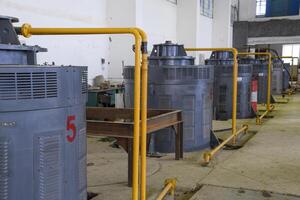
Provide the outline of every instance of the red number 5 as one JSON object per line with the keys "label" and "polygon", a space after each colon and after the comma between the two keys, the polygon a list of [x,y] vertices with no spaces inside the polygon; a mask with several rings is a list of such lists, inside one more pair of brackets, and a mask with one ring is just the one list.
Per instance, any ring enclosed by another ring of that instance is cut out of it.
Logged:
{"label": "red number 5", "polygon": [[71,129],[72,133],[71,135],[67,135],[67,139],[69,142],[73,142],[76,136],[76,127],[74,123],[72,121],[76,120],[75,119],[75,115],[71,115],[73,116],[68,116],[67,119],[67,131],[70,131]]}

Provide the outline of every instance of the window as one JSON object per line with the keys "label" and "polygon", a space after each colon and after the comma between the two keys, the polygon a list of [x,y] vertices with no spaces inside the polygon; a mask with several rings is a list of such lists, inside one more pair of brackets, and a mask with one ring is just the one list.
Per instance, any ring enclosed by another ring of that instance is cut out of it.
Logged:
{"label": "window", "polygon": [[292,64],[297,65],[298,65],[298,59],[300,51],[300,44],[291,44],[289,45],[283,45],[282,52],[282,56],[287,56],[298,57],[293,59],[293,64],[292,61],[292,60],[288,58],[283,58],[284,62],[289,63],[292,65]]}
{"label": "window", "polygon": [[213,5],[214,1],[212,0],[200,0],[200,14],[207,17],[212,18],[213,18]]}
{"label": "window", "polygon": [[266,0],[256,0],[256,16],[259,17],[265,16],[266,12]]}

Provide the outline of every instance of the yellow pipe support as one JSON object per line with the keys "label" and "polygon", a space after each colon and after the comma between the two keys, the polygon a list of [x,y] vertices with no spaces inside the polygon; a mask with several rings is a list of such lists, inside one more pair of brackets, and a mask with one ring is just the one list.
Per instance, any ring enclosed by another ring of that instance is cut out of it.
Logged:
{"label": "yellow pipe support", "polygon": [[271,88],[272,64],[272,54],[269,52],[239,52],[238,55],[254,55],[267,56],[268,58],[268,82],[267,97],[266,112],[262,115],[261,116],[256,118],[256,123],[257,125],[261,125],[261,121],[263,117],[267,116],[268,113],[271,112]]}
{"label": "yellow pipe support", "polygon": [[[147,125],[146,121],[147,115],[147,65],[147,55],[146,50],[147,38],[145,33],[141,29],[135,28],[32,28],[30,24],[25,24],[20,28],[15,28],[25,37],[29,37],[32,35],[63,35],[104,34],[130,34],[134,36],[135,40],[135,62],[134,95],[134,117],[133,150],[133,175],[132,182],[133,180],[132,197],[133,200],[138,200],[139,196],[139,159],[140,137],[140,111],[141,109],[142,121],[141,119],[142,128],[142,132],[143,140],[145,140]],[[140,53],[141,47],[141,36],[143,40],[143,63],[143,67],[142,74],[143,72],[142,89],[143,93],[142,94],[142,111],[140,104],[140,96],[141,64],[141,57]],[[143,141],[143,150],[145,145]],[[145,183],[145,176],[143,180]],[[143,187],[147,187],[144,184]],[[145,157],[144,160],[145,163]]]}
{"label": "yellow pipe support", "polygon": [[241,133],[247,131],[249,127],[247,126],[249,125],[242,125],[244,126],[240,129],[234,134],[232,134],[225,140],[214,149],[210,151],[208,151],[203,154],[203,158],[205,163],[209,163],[214,155],[223,147],[237,136]]}
{"label": "yellow pipe support", "polygon": [[238,53],[237,49],[233,48],[187,48],[184,50],[189,51],[229,51],[233,53],[233,58],[234,62],[233,67],[233,81],[232,100],[232,131],[233,143],[237,142],[236,141],[236,122],[237,104],[237,86],[238,68],[238,62],[237,57]]}
{"label": "yellow pipe support", "polygon": [[165,186],[161,193],[160,193],[156,199],[157,200],[162,200],[167,196],[165,195],[169,194],[174,197],[176,185],[177,183],[176,179],[168,179],[166,180],[165,181]]}

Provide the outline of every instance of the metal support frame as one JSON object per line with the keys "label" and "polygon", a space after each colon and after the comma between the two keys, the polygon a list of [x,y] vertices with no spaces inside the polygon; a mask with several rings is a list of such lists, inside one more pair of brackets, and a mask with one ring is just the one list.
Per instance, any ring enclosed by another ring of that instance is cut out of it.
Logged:
{"label": "metal support frame", "polygon": [[214,155],[224,146],[231,141],[232,141],[234,145],[236,143],[236,139],[239,134],[248,130],[248,125],[243,125],[241,129],[237,130],[236,124],[237,108],[237,89],[238,65],[238,61],[237,59],[238,53],[237,49],[233,48],[187,48],[184,50],[189,51],[229,51],[233,53],[233,58],[234,62],[233,67],[233,75],[232,73],[233,78],[232,107],[232,132],[230,137],[229,137],[220,144],[215,148],[210,151],[208,151],[203,154],[203,158],[205,162],[205,163],[209,163]]}
{"label": "metal support frame", "polygon": [[[24,24],[20,27],[16,27],[15,29],[17,33],[25,37],[29,37],[32,35],[80,35],[103,34],[129,34],[134,36],[135,40],[135,62],[134,95],[134,117],[133,152],[133,179],[132,200],[139,200],[139,184],[140,186],[140,199],[145,200],[146,198],[146,164],[147,124],[147,83],[148,79],[147,46],[147,36],[145,32],[141,29],[137,28],[32,28],[30,24]],[[140,154],[139,150],[141,146],[141,174],[140,185],[139,182],[139,158]],[[141,136],[140,133],[140,118],[141,120]],[[140,82],[142,83],[140,87]]]}
{"label": "metal support frame", "polygon": [[268,81],[267,98],[266,111],[261,115],[256,117],[256,123],[257,125],[261,125],[262,124],[262,120],[265,116],[266,118],[269,112],[270,113],[273,109],[274,111],[275,106],[273,105],[271,105],[271,85],[272,67],[272,53],[268,52],[239,52],[238,55],[245,55],[243,56],[250,55],[267,56],[268,58]]}
{"label": "metal support frame", "polygon": [[166,179],[165,182],[165,186],[163,190],[161,192],[156,199],[157,200],[163,200],[166,196],[166,195],[170,194],[174,199],[176,185],[177,183],[176,179]]}

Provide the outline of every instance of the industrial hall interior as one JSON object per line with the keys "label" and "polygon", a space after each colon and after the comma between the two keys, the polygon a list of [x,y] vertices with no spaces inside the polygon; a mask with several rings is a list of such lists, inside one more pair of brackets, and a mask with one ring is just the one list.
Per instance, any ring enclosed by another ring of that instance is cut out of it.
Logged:
{"label": "industrial hall interior", "polygon": [[71,0],[0,0],[0,200],[300,200],[300,0]]}

